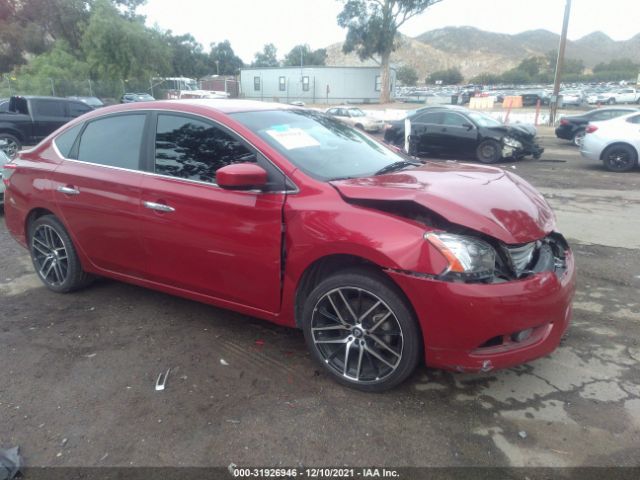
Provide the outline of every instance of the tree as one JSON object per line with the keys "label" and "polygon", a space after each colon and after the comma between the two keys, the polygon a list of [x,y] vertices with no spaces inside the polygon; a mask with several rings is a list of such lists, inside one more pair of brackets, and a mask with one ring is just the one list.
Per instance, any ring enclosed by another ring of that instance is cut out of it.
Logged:
{"label": "tree", "polygon": [[92,76],[114,79],[145,78],[158,75],[163,76],[171,72],[169,46],[163,41],[162,34],[155,30],[147,29],[139,19],[131,19],[121,16],[116,8],[108,0],[97,0],[84,35],[82,44]]}
{"label": "tree", "polygon": [[527,76],[533,78],[537,76],[538,74],[543,73],[549,70],[549,63],[546,57],[537,56],[535,57],[530,57],[523,60],[520,63],[515,69],[521,72],[525,72]]}
{"label": "tree", "polygon": [[488,72],[484,72],[471,78],[469,81],[470,83],[478,85],[493,85],[502,83],[502,79],[500,75]]}
{"label": "tree", "polygon": [[403,65],[396,70],[396,77],[399,82],[406,86],[415,86],[418,79],[418,75],[415,69],[409,66]]}
{"label": "tree", "polygon": [[217,44],[213,43],[211,45],[211,51],[209,57],[209,62],[211,65],[215,65],[217,75],[237,75],[239,71],[244,65],[243,61],[235,54],[228,40],[226,40]]}
{"label": "tree", "polygon": [[277,53],[277,50],[274,44],[271,43],[264,45],[262,52],[256,52],[252,66],[255,67],[279,67],[279,62],[276,57]]}
{"label": "tree", "polygon": [[177,36],[173,36],[169,30],[165,35],[165,39],[171,52],[170,68],[172,73],[176,75],[189,77],[198,78],[210,73],[209,60],[209,55],[203,52],[203,47],[195,39],[192,35],[188,34]]}
{"label": "tree", "polygon": [[380,103],[388,103],[390,99],[390,84],[389,65],[391,53],[397,48],[396,38],[400,27],[409,19],[424,12],[428,7],[442,0],[341,0],[345,3],[343,9],[337,17],[338,25],[347,29],[347,35],[343,47],[344,53],[356,52],[361,60],[378,56],[381,69],[381,82]]}
{"label": "tree", "polygon": [[437,82],[441,82],[445,85],[453,85],[458,84],[462,82],[464,78],[460,71],[456,68],[452,68],[446,70],[436,71],[430,74],[426,79],[427,83],[435,84]]}
{"label": "tree", "polygon": [[302,65],[313,66],[320,66],[325,65],[327,54],[326,49],[320,49],[312,51],[308,44],[300,45],[296,45],[290,52],[286,54],[282,63],[285,66],[298,66]]}

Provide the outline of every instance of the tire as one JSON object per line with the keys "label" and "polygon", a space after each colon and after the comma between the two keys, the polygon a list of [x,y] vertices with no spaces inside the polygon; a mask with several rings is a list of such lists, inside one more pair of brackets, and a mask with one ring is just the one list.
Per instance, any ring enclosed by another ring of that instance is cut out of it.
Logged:
{"label": "tire", "polygon": [[616,100],[614,98],[610,98],[609,100],[608,98],[607,104],[611,105],[616,103]]}
{"label": "tire", "polygon": [[408,378],[415,369],[422,356],[422,337],[414,314],[401,292],[391,281],[374,269],[353,268],[338,272],[322,281],[308,296],[304,301],[301,323],[307,345],[313,358],[339,383],[362,391],[381,392],[395,387]]}
{"label": "tire", "polygon": [[356,128],[360,130],[364,131],[364,126],[361,124],[359,123],[355,125]]}
{"label": "tire", "polygon": [[58,293],[68,293],[84,287],[91,283],[92,277],[84,272],[74,246],[66,230],[59,220],[53,214],[40,217],[30,224],[28,229],[29,249],[34,267],[38,276],[47,288]]}
{"label": "tire", "polygon": [[9,158],[12,159],[16,157],[18,152],[22,147],[20,140],[15,136],[8,133],[0,133],[0,146],[3,139],[6,143],[6,145],[2,145],[1,147]]}
{"label": "tire", "polygon": [[608,147],[602,154],[602,159],[606,168],[611,171],[616,172],[627,172],[637,167],[638,161],[637,153],[630,145],[620,144]]}
{"label": "tire", "polygon": [[583,140],[585,135],[585,131],[584,129],[580,129],[574,133],[572,140],[573,145],[579,147],[581,146]]}
{"label": "tire", "polygon": [[489,164],[498,162],[502,158],[502,154],[500,144],[493,140],[485,140],[479,144],[476,150],[476,157],[479,162]]}

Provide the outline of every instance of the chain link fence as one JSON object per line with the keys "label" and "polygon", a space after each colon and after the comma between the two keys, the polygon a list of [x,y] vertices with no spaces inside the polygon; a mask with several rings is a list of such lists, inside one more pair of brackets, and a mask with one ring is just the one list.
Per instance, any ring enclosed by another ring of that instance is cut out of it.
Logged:
{"label": "chain link fence", "polygon": [[152,79],[104,80],[78,79],[74,80],[36,77],[28,76],[17,76],[3,75],[0,81],[0,98],[7,98],[14,95],[31,95],[65,97],[72,96],[84,96],[99,97],[105,104],[116,103],[124,93],[148,93],[157,98],[164,98],[166,94],[165,90],[159,88],[158,82]]}

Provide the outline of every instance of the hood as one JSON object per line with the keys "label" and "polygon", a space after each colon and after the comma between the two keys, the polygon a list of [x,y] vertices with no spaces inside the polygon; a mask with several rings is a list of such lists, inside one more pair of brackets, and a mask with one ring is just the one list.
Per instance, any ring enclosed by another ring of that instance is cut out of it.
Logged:
{"label": "hood", "polygon": [[537,135],[537,130],[535,126],[528,124],[513,124],[509,126],[512,129],[534,137]]}
{"label": "hood", "polygon": [[401,201],[412,201],[440,215],[452,223],[461,225],[496,238],[508,244],[522,244],[543,238],[555,228],[554,215],[544,198],[529,184],[518,176],[497,168],[462,164],[428,162],[423,166],[386,175],[335,181],[330,183],[346,198],[356,200]]}
{"label": "hood", "polygon": [[512,136],[519,139],[523,138],[525,139],[532,140],[536,136],[537,132],[534,126],[523,124],[513,124],[511,125],[502,125],[498,126],[486,127],[490,130],[504,134]]}

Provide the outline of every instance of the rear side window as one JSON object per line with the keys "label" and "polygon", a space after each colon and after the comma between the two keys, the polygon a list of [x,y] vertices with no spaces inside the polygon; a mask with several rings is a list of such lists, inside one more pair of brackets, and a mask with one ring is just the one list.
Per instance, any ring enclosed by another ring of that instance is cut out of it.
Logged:
{"label": "rear side window", "polygon": [[146,114],[131,114],[129,115],[120,115],[99,119],[89,123],[82,134],[80,139],[78,151],[78,160],[103,165],[137,170],[139,166],[139,160]]}
{"label": "rear side window", "polygon": [[257,162],[257,157],[245,144],[220,128],[210,123],[183,116],[160,114],[158,118],[155,146],[155,172],[159,174],[206,182],[215,182],[215,172],[220,168],[233,163],[250,162]]}
{"label": "rear side window", "polygon": [[65,107],[64,103],[59,101],[53,100],[38,100],[34,102],[34,114],[38,116],[57,117],[65,117]]}
{"label": "rear side window", "polygon": [[74,118],[86,113],[91,110],[91,107],[81,102],[68,102],[68,116]]}
{"label": "rear side window", "polygon": [[77,137],[82,127],[82,123],[67,130],[54,139],[54,143],[60,152],[63,157],[68,158]]}
{"label": "rear side window", "polygon": [[411,121],[418,123],[440,124],[442,121],[442,112],[431,112],[429,113],[424,113],[418,116]]}

